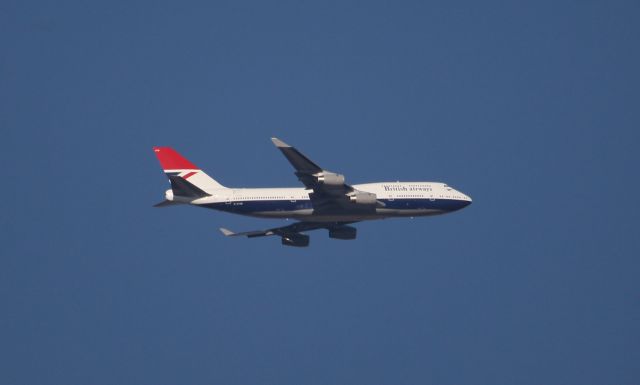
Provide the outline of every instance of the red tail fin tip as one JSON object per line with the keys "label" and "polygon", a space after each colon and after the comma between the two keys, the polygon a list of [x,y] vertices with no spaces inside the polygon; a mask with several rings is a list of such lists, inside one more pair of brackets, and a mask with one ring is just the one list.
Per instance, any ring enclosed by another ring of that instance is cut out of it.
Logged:
{"label": "red tail fin tip", "polygon": [[189,169],[197,170],[199,168],[181,155],[171,147],[152,147],[161,165],[164,170]]}

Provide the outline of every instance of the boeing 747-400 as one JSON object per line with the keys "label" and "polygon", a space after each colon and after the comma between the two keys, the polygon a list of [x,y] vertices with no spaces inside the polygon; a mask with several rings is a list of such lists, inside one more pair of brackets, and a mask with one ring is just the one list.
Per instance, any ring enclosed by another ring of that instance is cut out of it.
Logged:
{"label": "boeing 747-400", "polygon": [[170,147],[154,147],[154,151],[165,173],[170,180],[171,188],[166,191],[165,200],[154,206],[161,207],[177,204],[185,204],[255,217],[270,218],[289,218],[297,221],[286,226],[262,230],[236,233],[224,228],[219,229],[226,236],[239,236],[256,237],[276,235],[280,237],[283,245],[302,247],[309,245],[309,236],[302,233],[317,229],[328,229],[329,237],[339,239],[356,239],[356,228],[349,225],[361,221],[394,217],[409,217],[428,216],[448,213],[462,209],[471,203],[470,197],[444,183],[432,182],[383,182],[348,185],[343,175],[323,169],[293,147],[276,138],[271,139],[295,169],[295,174],[304,187],[296,188],[229,188],[222,185]]}

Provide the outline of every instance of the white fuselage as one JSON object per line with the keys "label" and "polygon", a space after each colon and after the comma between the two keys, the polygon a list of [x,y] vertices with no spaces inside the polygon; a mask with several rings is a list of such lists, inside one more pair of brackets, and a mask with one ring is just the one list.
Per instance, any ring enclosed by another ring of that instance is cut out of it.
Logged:
{"label": "white fuselage", "polygon": [[[318,213],[313,208],[309,194],[314,191],[308,189],[300,188],[224,188],[207,191],[211,196],[183,202],[199,206],[250,216],[272,218],[290,218],[302,221],[325,222],[344,222],[386,218],[391,217],[406,217],[435,215],[455,211],[465,207],[471,203],[470,197],[442,183],[434,182],[381,182],[353,185],[354,189],[375,194],[379,204],[370,210],[342,210]],[[167,193],[167,200],[180,201],[180,197],[174,197],[169,189]]]}

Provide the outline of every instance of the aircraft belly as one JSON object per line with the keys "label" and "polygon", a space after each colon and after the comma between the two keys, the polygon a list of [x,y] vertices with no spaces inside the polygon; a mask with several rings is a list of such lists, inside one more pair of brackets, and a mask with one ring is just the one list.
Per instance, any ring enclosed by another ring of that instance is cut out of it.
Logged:
{"label": "aircraft belly", "polygon": [[445,212],[441,210],[429,209],[404,209],[400,210],[394,209],[377,209],[376,212],[366,213],[359,212],[351,213],[315,213],[310,209],[305,210],[285,211],[254,212],[247,215],[265,218],[287,218],[301,221],[316,222],[345,222],[371,220],[388,218],[393,217],[406,217],[423,216],[438,215]]}
{"label": "aircraft belly", "polygon": [[288,218],[301,221],[324,222],[344,222],[359,221],[397,217],[413,217],[438,215],[453,211],[461,207],[457,202],[448,200],[438,200],[433,202],[422,200],[384,200],[386,207],[379,207],[374,210],[345,210],[337,212],[335,210],[318,212],[312,208],[310,201],[275,201],[216,203],[203,205],[203,206],[242,215],[265,218]]}
{"label": "aircraft belly", "polygon": [[302,210],[295,210],[291,211],[287,210],[267,211],[260,211],[254,212],[247,214],[256,217],[271,218],[289,218],[308,217],[313,214],[313,209],[304,209]]}
{"label": "aircraft belly", "polygon": [[406,217],[425,216],[438,215],[447,212],[440,209],[388,209],[382,208],[377,210],[378,214],[387,217]]}

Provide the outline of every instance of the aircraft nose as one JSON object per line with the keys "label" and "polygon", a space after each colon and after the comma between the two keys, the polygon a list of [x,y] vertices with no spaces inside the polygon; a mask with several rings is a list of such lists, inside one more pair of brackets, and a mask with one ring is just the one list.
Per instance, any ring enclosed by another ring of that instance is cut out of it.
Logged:
{"label": "aircraft nose", "polygon": [[472,198],[467,195],[461,192],[460,193],[461,197],[462,196],[461,204],[462,208],[463,208],[471,204],[472,202]]}

